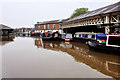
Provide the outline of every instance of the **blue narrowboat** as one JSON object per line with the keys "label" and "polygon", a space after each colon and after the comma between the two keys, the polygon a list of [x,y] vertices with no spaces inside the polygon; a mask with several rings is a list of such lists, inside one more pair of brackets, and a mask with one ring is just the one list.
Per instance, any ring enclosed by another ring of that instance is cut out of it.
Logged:
{"label": "blue narrowboat", "polygon": [[96,40],[96,34],[97,34],[99,33],[95,33],[85,32],[78,32],[74,34],[74,40],[81,40],[86,42],[87,41],[92,40]]}
{"label": "blue narrowboat", "polygon": [[42,32],[42,38],[44,39],[48,39],[52,38],[52,33],[48,32],[44,32],[43,34]]}

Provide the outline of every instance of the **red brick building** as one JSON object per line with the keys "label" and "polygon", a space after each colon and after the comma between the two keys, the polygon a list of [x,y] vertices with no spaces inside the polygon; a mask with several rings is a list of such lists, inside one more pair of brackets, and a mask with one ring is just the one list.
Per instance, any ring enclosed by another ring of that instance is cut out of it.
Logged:
{"label": "red brick building", "polygon": [[37,24],[35,24],[35,32],[38,33],[42,33],[50,31],[53,32],[59,31],[57,32],[61,33],[62,32],[61,27],[61,23],[62,23],[67,20],[69,19],[63,19],[61,20],[54,20],[41,22],[37,22]]}

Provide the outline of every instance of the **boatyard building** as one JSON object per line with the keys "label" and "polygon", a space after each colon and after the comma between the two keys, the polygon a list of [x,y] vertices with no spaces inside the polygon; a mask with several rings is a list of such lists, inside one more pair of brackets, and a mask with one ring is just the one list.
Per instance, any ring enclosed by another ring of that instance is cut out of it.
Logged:
{"label": "boatyard building", "polygon": [[14,29],[2,24],[0,24],[0,36],[8,36],[11,32],[12,34],[12,32]]}
{"label": "boatyard building", "polygon": [[36,33],[40,33],[49,32],[49,31],[54,32],[58,31],[60,34],[62,32],[61,27],[61,23],[62,23],[68,20],[69,19],[64,19],[60,20],[54,20],[41,22],[37,22],[37,24],[35,24],[35,31]]}
{"label": "boatyard building", "polygon": [[74,34],[76,32],[96,32],[101,33],[110,34],[118,32],[120,32],[120,2],[117,2],[117,3],[110,5],[109,5],[105,7],[100,8],[81,15],[71,19],[61,24],[63,25],[61,27],[65,33],[72,33]]}

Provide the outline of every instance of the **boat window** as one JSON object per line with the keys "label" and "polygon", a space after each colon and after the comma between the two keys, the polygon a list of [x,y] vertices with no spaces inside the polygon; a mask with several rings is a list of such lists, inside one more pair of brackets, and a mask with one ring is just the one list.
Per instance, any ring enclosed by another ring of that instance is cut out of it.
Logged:
{"label": "boat window", "polygon": [[82,34],[82,37],[84,37],[84,34]]}
{"label": "boat window", "polygon": [[88,35],[88,38],[91,38],[92,36],[93,35]]}
{"label": "boat window", "polygon": [[86,38],[88,38],[88,35],[86,34],[83,36]]}
{"label": "boat window", "polygon": [[76,34],[76,37],[79,37],[79,34]]}
{"label": "boat window", "polygon": [[97,39],[104,40],[108,39],[106,38],[108,37],[97,37]]}
{"label": "boat window", "polygon": [[76,34],[74,34],[74,37],[76,37]]}
{"label": "boat window", "polygon": [[79,37],[81,37],[81,34],[79,34]]}
{"label": "boat window", "polygon": [[75,37],[77,37],[77,34],[75,34]]}
{"label": "boat window", "polygon": [[92,35],[92,38],[95,39],[95,35]]}
{"label": "boat window", "polygon": [[117,37],[113,36],[109,36],[108,44],[113,45],[119,45],[120,47],[120,37],[115,36]]}

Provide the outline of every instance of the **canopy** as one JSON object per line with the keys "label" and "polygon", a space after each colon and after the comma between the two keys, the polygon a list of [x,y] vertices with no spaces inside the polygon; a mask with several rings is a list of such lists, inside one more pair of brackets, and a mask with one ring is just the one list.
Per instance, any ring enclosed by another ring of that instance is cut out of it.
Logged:
{"label": "canopy", "polygon": [[99,37],[106,37],[106,34],[102,33],[97,33],[96,36]]}

